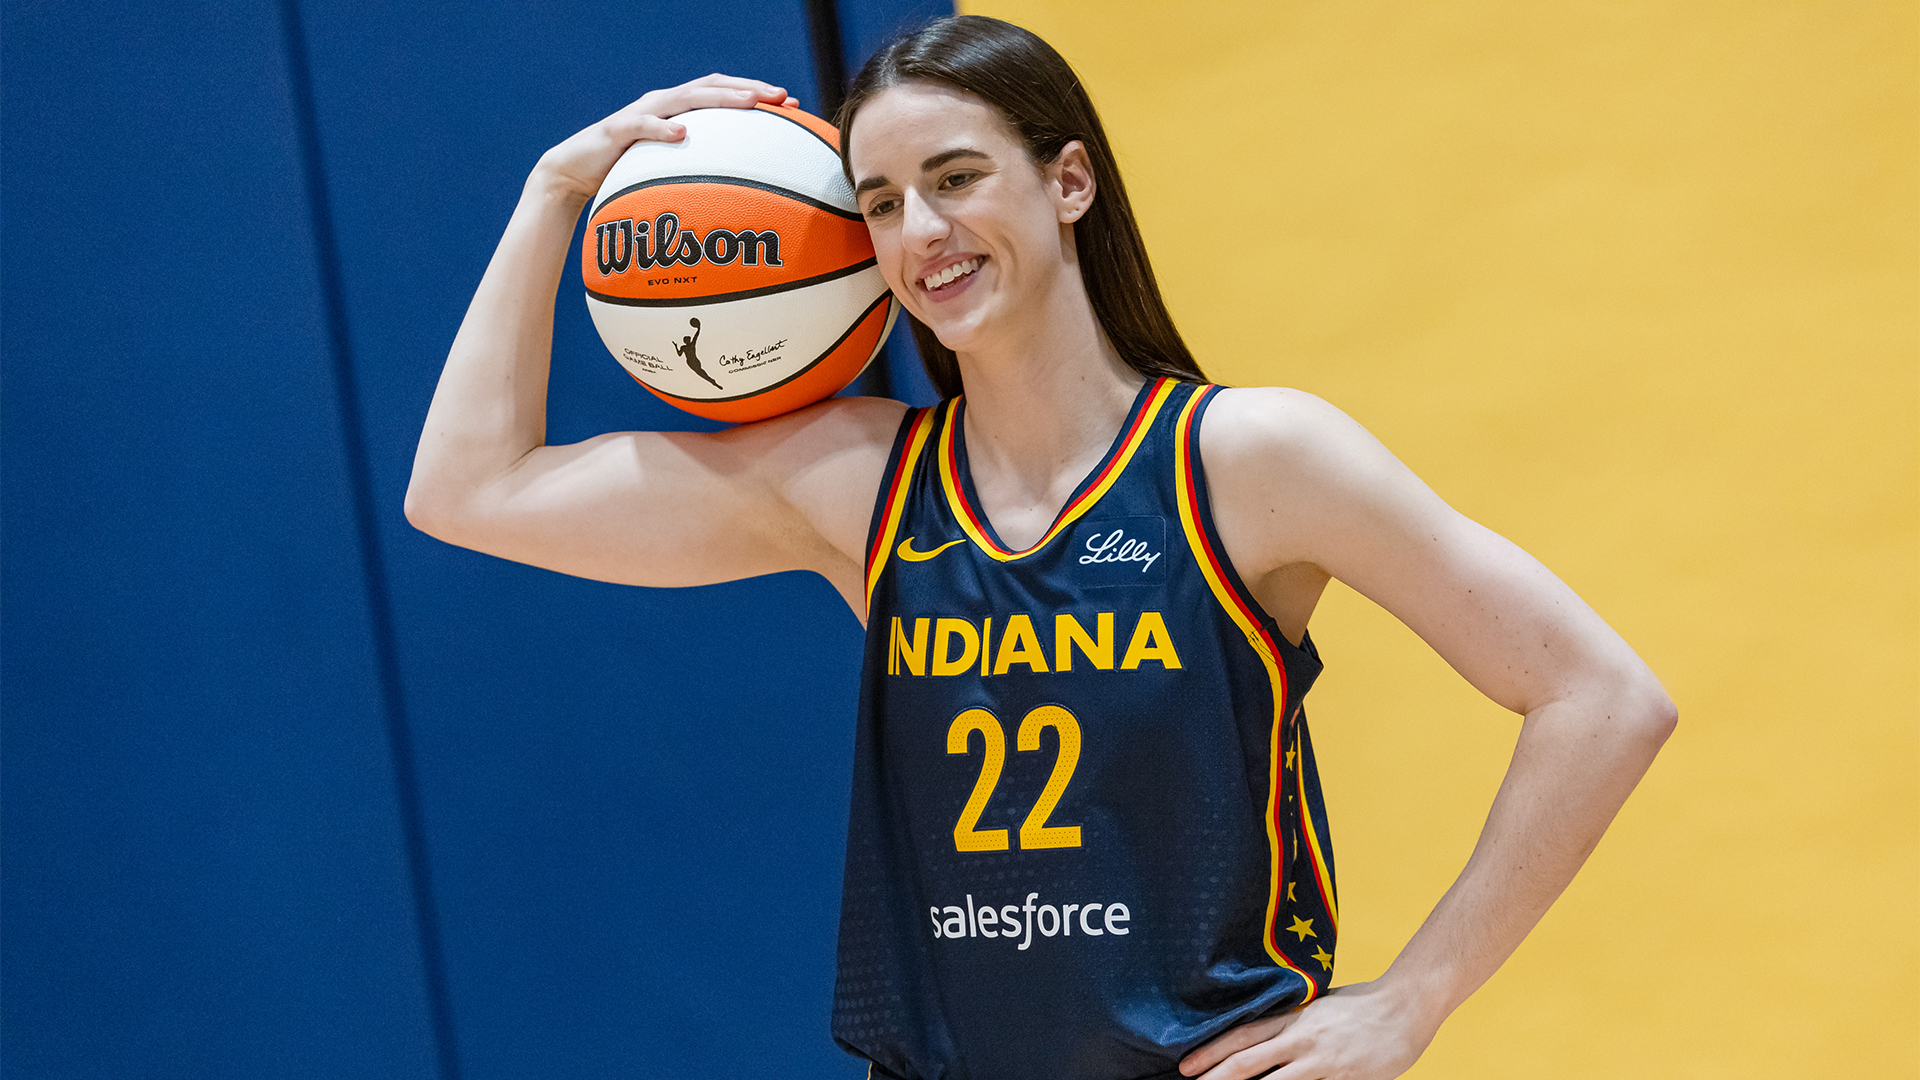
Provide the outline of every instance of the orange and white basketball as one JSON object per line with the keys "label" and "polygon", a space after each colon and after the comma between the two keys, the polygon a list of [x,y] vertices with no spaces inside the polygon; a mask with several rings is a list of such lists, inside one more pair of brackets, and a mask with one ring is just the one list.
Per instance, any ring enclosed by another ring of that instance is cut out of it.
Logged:
{"label": "orange and white basketball", "polygon": [[899,310],[880,274],[866,228],[840,166],[837,128],[799,109],[762,105],[754,109],[702,109],[674,116],[687,135],[680,143],[640,142],[615,164],[594,200],[581,253],[588,307],[604,343],[630,375],[667,402],[699,416],[738,422],[767,418],[822,400],[847,386],[878,353]]}

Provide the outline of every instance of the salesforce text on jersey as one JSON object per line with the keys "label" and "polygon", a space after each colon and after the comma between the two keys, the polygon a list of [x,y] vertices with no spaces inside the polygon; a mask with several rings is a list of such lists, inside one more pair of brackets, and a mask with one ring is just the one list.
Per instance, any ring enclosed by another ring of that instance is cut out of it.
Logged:
{"label": "salesforce text on jersey", "polygon": [[930,907],[934,938],[946,939],[979,937],[1018,940],[1017,950],[1025,950],[1031,947],[1036,929],[1042,937],[1074,936],[1076,925],[1081,936],[1092,937],[1112,936],[1121,937],[1129,934],[1130,913],[1126,904],[1095,902],[1063,905],[1035,904],[1040,894],[1030,891],[1023,904],[1008,904],[997,908],[991,905],[976,906],[972,894],[967,894],[965,906]]}

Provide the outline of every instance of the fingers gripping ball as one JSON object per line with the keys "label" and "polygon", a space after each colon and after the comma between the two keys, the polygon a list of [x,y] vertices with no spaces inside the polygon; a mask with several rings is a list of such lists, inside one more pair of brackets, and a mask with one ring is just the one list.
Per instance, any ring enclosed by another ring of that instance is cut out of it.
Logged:
{"label": "fingers gripping ball", "polygon": [[784,413],[829,397],[849,384],[877,354],[899,310],[877,267],[869,236],[839,164],[837,129],[799,109],[762,105],[754,109],[702,109],[674,116],[687,132],[682,143],[638,142],[619,159],[594,199],[581,255],[589,311],[605,344],[630,375],[668,403],[703,417],[742,423]]}

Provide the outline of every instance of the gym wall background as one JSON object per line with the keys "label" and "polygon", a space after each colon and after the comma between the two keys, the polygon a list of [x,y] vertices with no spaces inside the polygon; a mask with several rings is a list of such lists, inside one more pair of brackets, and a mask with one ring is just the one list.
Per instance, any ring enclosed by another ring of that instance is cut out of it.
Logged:
{"label": "gym wall background", "polygon": [[[782,81],[816,106],[837,27],[843,69],[940,5],[886,0],[753,4],[51,4],[15,0],[0,19],[0,1049],[14,1077],[859,1075],[826,1035],[858,628],[824,584],[795,575],[691,591],[624,590],[521,568],[437,544],[404,525],[399,497],[438,366],[528,167],[545,147],[643,91],[719,68]],[[1177,317],[1218,378],[1302,385],[1353,412],[1455,504],[1541,555],[1647,655],[1682,704],[1683,727],[1592,863],[1521,953],[1446,1029],[1414,1076],[1911,1074],[1915,1061],[1916,758],[1914,20],[1909,5],[1724,4],[1555,10],[1477,1],[1435,8],[1305,4],[983,6],[1042,32],[1082,68],[1117,140]],[[1330,668],[1314,698],[1344,884],[1343,980],[1377,973],[1466,855],[1514,730],[1387,617],[1336,588],[1315,622]],[[627,382],[566,290],[557,307],[552,438],[622,427],[693,427]],[[902,349],[884,378],[910,400],[927,393]]]}

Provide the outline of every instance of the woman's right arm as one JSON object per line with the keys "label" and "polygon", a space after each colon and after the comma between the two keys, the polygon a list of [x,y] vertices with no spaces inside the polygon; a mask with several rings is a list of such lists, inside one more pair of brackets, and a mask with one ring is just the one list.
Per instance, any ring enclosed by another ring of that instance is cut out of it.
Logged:
{"label": "woman's right arm", "polygon": [[621,154],[639,140],[679,141],[685,130],[667,118],[697,107],[743,107],[789,100],[784,90],[765,83],[716,75],[650,94],[548,151],[533,171],[453,343],[426,420],[406,500],[406,516],[416,527],[447,542],[574,575],[624,583],[663,586],[699,584],[791,569],[814,569],[831,579],[858,611],[864,533],[902,406],[874,399],[836,399],[789,415],[717,433],[625,432],[564,446],[545,445],[545,408],[556,290],[571,259],[571,237],[580,213]]}

